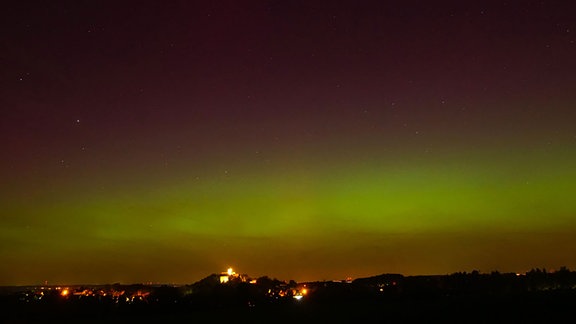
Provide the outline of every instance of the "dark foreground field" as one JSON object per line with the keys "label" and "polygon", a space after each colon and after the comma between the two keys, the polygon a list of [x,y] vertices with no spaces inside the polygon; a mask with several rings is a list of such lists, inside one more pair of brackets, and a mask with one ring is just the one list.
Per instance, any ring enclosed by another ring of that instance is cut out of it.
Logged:
{"label": "dark foreground field", "polygon": [[576,291],[544,291],[496,296],[492,295],[474,296],[391,296],[375,298],[313,298],[261,304],[235,305],[198,305],[178,303],[158,305],[143,304],[120,307],[116,305],[98,303],[94,304],[72,303],[34,304],[24,304],[10,300],[3,300],[1,323],[34,323],[38,322],[69,323],[164,323],[168,322],[185,323],[349,323],[357,322],[366,323],[404,323],[408,322],[429,323],[570,323],[576,322]]}

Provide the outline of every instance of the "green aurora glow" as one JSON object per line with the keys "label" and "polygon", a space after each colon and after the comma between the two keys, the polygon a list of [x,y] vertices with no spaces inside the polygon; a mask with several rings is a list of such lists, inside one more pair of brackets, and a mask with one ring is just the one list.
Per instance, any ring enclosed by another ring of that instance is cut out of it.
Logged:
{"label": "green aurora glow", "polygon": [[[309,280],[320,277],[368,274],[380,271],[396,271],[420,273],[446,272],[474,268],[490,271],[495,266],[508,271],[522,271],[531,265],[518,261],[500,264],[492,261],[506,259],[498,254],[514,253],[523,244],[530,245],[545,233],[557,233],[559,241],[576,232],[576,200],[571,198],[576,189],[573,151],[555,154],[570,158],[562,161],[554,156],[512,156],[484,159],[480,156],[444,159],[440,156],[419,158],[405,156],[404,162],[387,163],[381,160],[360,165],[301,161],[296,167],[277,166],[257,170],[245,168],[204,179],[183,176],[179,171],[169,180],[131,181],[121,177],[105,180],[111,188],[101,192],[86,183],[79,187],[70,184],[54,195],[49,192],[38,193],[36,204],[4,202],[4,214],[19,215],[2,227],[2,238],[14,249],[2,250],[2,258],[12,260],[15,267],[32,258],[52,257],[60,261],[44,273],[52,280],[67,280],[65,275],[92,282],[91,272],[108,272],[109,265],[121,264],[123,270],[115,269],[113,278],[129,280],[131,273],[147,259],[142,251],[160,251],[159,255],[149,259],[159,274],[153,278],[143,277],[137,279],[144,280],[189,282],[205,272],[216,271],[230,263],[259,274],[259,265],[268,259],[274,262],[262,267],[277,275]],[[404,256],[393,251],[435,249],[452,251],[443,260],[424,258],[415,263]],[[78,255],[85,255],[87,266],[94,268],[84,276],[77,274]],[[554,255],[549,245],[532,246],[532,253]],[[92,253],[99,256],[105,262],[98,267],[87,260]],[[545,264],[559,266],[571,262],[565,257]],[[348,262],[360,258],[365,260],[356,270]],[[173,269],[174,264],[191,268],[190,272]],[[516,242],[511,246],[495,244],[500,241]],[[569,246],[555,246],[556,251],[569,250]],[[470,261],[464,255],[483,255]],[[299,261],[302,255],[310,255],[304,264]],[[534,266],[542,266],[542,260],[536,257]],[[283,255],[287,259],[276,259],[273,255]],[[333,267],[340,269],[333,274],[328,269]],[[295,270],[289,265],[298,262]],[[567,244],[576,243],[569,237]]]}

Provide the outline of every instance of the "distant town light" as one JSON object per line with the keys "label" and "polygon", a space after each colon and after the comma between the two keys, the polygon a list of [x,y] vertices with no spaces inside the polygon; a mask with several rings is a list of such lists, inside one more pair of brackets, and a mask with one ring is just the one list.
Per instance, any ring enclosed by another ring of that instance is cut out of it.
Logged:
{"label": "distant town light", "polygon": [[61,292],[61,296],[62,296],[64,297],[69,295],[69,290],[67,289],[63,289]]}

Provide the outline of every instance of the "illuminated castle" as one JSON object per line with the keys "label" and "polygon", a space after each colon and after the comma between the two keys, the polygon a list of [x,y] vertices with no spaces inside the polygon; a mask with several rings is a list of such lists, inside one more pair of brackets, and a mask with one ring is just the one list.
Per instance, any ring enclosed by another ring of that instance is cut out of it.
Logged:
{"label": "illuminated castle", "polygon": [[238,278],[238,275],[234,272],[232,268],[228,268],[226,272],[222,272],[220,275],[220,283],[226,283],[231,279]]}
{"label": "illuminated castle", "polygon": [[251,282],[249,283],[255,284],[256,283],[256,279],[251,279],[245,274],[238,274],[234,272],[232,268],[228,268],[226,272],[221,272],[220,276],[219,276],[221,285],[222,284],[227,283],[227,282],[232,281]]}

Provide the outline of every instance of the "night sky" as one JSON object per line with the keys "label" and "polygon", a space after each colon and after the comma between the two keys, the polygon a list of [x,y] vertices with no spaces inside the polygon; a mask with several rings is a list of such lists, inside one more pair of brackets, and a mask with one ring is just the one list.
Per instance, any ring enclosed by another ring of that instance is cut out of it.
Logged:
{"label": "night sky", "polygon": [[440,274],[470,270],[524,272],[534,268],[576,267],[576,4],[566,1],[71,1],[13,1],[3,4],[0,16],[0,145],[0,285],[55,283],[190,283],[233,265],[237,272],[303,281],[367,276],[381,273]]}

